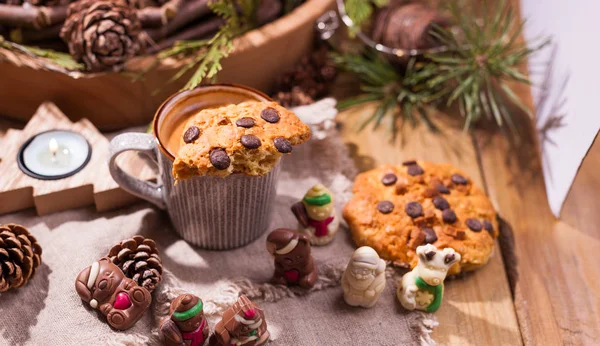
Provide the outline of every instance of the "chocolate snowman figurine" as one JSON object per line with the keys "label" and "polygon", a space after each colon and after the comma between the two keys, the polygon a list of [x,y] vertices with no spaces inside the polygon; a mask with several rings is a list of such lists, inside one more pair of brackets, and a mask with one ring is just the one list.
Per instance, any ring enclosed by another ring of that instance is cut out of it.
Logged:
{"label": "chocolate snowman figurine", "polygon": [[264,313],[257,305],[249,300],[246,296],[242,295],[238,299],[231,307],[224,312],[222,319],[215,327],[215,331],[211,339],[211,345],[219,345],[228,346],[232,345],[239,346],[257,346],[265,344],[269,339],[270,335],[268,331]]}
{"label": "chocolate snowman figurine", "polygon": [[397,297],[403,307],[409,310],[417,309],[428,312],[434,312],[438,310],[442,301],[444,289],[444,282],[448,269],[462,258],[454,249],[450,248],[439,250],[432,244],[429,244],[417,247],[416,251],[419,259],[417,266],[411,271],[404,275],[397,290]]}
{"label": "chocolate snowman figurine", "polygon": [[112,264],[108,258],[103,258],[80,272],[75,283],[75,288],[81,299],[90,305],[93,309],[97,309],[106,316],[109,325],[118,330],[125,330],[131,327],[140,319],[151,303],[151,296],[148,290],[143,287],[137,285],[135,281],[126,277],[123,273],[116,265]]}
{"label": "chocolate snowman figurine", "polygon": [[298,230],[307,234],[312,245],[320,246],[325,245],[331,242],[339,228],[340,219],[334,207],[334,199],[331,191],[321,184],[317,184],[307,191],[302,201],[294,204],[291,209],[299,223]]}
{"label": "chocolate snowman figurine", "polygon": [[316,282],[318,278],[318,272],[311,254],[311,250],[308,236],[293,230],[281,228],[273,231],[267,236],[267,249],[274,258],[275,268],[273,278],[273,282],[277,284],[290,285],[298,285],[305,288],[311,288]]}
{"label": "chocolate snowman figurine", "polygon": [[198,297],[191,294],[182,294],[175,299],[171,304],[169,312],[170,316],[162,322],[160,329],[162,335],[166,346],[202,346],[208,338],[209,330],[208,323],[204,315],[203,308],[203,301]]}

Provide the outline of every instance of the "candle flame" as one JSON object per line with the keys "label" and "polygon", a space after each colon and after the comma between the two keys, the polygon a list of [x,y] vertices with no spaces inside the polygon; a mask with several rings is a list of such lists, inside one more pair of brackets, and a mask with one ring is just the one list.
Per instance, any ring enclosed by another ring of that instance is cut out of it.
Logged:
{"label": "candle flame", "polygon": [[55,138],[51,138],[48,144],[48,148],[50,152],[53,156],[57,153],[59,149],[59,145],[56,139]]}

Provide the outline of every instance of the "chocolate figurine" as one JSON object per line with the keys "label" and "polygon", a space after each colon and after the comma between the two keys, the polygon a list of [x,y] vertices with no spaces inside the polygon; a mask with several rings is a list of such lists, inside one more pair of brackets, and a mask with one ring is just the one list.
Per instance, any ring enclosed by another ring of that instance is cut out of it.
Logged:
{"label": "chocolate figurine", "polygon": [[227,346],[233,345],[238,346],[256,346],[265,344],[269,339],[270,335],[268,331],[264,313],[256,304],[252,302],[243,294],[230,308],[225,311],[221,320],[217,324],[213,335],[211,338],[211,344]]}
{"label": "chocolate figurine", "polygon": [[403,307],[409,310],[419,309],[428,312],[434,312],[438,310],[441,304],[444,288],[443,283],[449,268],[455,263],[461,260],[461,256],[453,248],[446,248],[440,251],[433,244],[428,244],[417,247],[416,251],[419,259],[417,266],[402,277],[401,283],[397,290],[397,297]]}
{"label": "chocolate figurine", "polygon": [[118,330],[125,330],[131,327],[140,319],[151,303],[151,295],[146,289],[136,284],[133,280],[126,278],[122,271],[115,265],[110,262],[108,258],[102,258],[79,273],[75,284],[75,288],[81,299],[90,305],[93,309],[97,309],[106,316],[109,325]]}
{"label": "chocolate figurine", "polygon": [[311,250],[308,236],[293,230],[281,228],[273,231],[267,236],[267,249],[270,254],[274,256],[275,270],[273,277],[273,282],[277,284],[290,285],[298,285],[305,288],[311,288],[316,282],[318,278],[318,272],[311,255]]}
{"label": "chocolate figurine", "polygon": [[385,287],[386,282],[385,271],[386,265],[384,260],[380,259],[376,251],[369,246],[364,246],[355,250],[342,277],[342,286],[344,294],[344,299],[348,305],[369,308],[375,305]]}
{"label": "chocolate figurine", "polygon": [[169,312],[170,316],[162,322],[160,329],[162,335],[166,346],[203,346],[208,338],[209,331],[209,327],[203,311],[203,301],[198,297],[191,294],[181,294],[171,304]]}
{"label": "chocolate figurine", "polygon": [[307,191],[302,201],[296,202],[291,209],[299,223],[298,230],[307,234],[312,245],[321,246],[330,243],[333,239],[339,227],[340,219],[334,207],[334,199],[332,193],[326,187],[321,184],[317,184]]}

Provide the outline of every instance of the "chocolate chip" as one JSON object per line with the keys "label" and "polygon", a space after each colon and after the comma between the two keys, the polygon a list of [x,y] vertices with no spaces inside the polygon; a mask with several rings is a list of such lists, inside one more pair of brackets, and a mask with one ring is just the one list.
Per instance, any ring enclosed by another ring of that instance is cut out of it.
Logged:
{"label": "chocolate chip", "polygon": [[452,223],[456,222],[457,218],[455,213],[453,210],[449,209],[445,209],[442,213],[442,218],[444,222],[448,223]]}
{"label": "chocolate chip", "polygon": [[240,141],[244,147],[248,148],[249,149],[256,149],[261,146],[261,140],[257,137],[253,135],[243,135],[240,139]]}
{"label": "chocolate chip", "polygon": [[430,251],[426,253],[425,254],[425,255],[428,261],[431,261],[434,257],[436,253],[435,251]]}
{"label": "chocolate chip", "polygon": [[410,160],[402,162],[402,165],[406,166],[415,165],[417,163],[416,160]]}
{"label": "chocolate chip", "polygon": [[438,184],[436,187],[439,193],[444,194],[449,194],[450,192],[450,191],[447,187],[442,184]]}
{"label": "chocolate chip", "polygon": [[448,264],[454,261],[455,259],[455,254],[447,254],[444,258],[444,263],[447,264]]}
{"label": "chocolate chip", "polygon": [[384,214],[388,214],[392,212],[394,208],[394,204],[392,202],[388,201],[380,201],[377,206],[377,208],[380,212]]}
{"label": "chocolate chip", "polygon": [[282,153],[291,153],[293,148],[290,142],[286,139],[282,137],[278,137],[274,139],[274,145],[277,150]]}
{"label": "chocolate chip", "polygon": [[440,196],[435,196],[432,201],[435,207],[436,208],[440,210],[444,210],[449,208],[450,207],[448,201],[444,198]]}
{"label": "chocolate chip", "polygon": [[280,120],[280,116],[278,111],[276,109],[269,107],[261,111],[261,118],[270,123],[276,123]]}
{"label": "chocolate chip", "polygon": [[255,121],[253,118],[249,117],[244,117],[242,118],[241,118],[236,121],[236,125],[239,127],[247,128],[251,128],[255,125]]}
{"label": "chocolate chip", "polygon": [[468,184],[468,180],[463,176],[459,174],[453,174],[451,178],[452,182],[453,182],[456,184],[464,185]]}
{"label": "chocolate chip", "polygon": [[484,220],[483,223],[483,228],[487,231],[493,236],[494,235],[494,231],[493,226],[491,222],[487,220]]}
{"label": "chocolate chip", "polygon": [[414,176],[420,175],[424,173],[423,169],[418,165],[416,164],[412,164],[407,167],[407,171],[409,175]]}
{"label": "chocolate chip", "polygon": [[433,243],[438,240],[437,236],[435,232],[432,228],[426,228],[428,227],[424,228],[423,227],[422,231],[425,235],[425,243],[428,244]]}
{"label": "chocolate chip", "polygon": [[472,231],[476,232],[480,232],[482,229],[482,225],[480,221],[476,219],[472,218],[470,218],[466,220],[466,224]]}
{"label": "chocolate chip", "polygon": [[422,215],[423,210],[421,205],[417,202],[410,202],[406,204],[405,208],[405,212],[412,218],[416,218]]}
{"label": "chocolate chip", "polygon": [[199,128],[195,126],[190,126],[185,132],[183,136],[183,139],[185,143],[190,143],[195,141],[200,135],[200,130]]}
{"label": "chocolate chip", "polygon": [[231,161],[224,148],[216,148],[212,150],[211,151],[209,155],[209,156],[211,164],[217,169],[219,170],[223,170],[227,169],[230,165]]}
{"label": "chocolate chip", "polygon": [[396,175],[392,173],[387,173],[389,174],[385,174],[382,178],[381,181],[383,185],[387,186],[395,184],[397,180],[397,176]]}

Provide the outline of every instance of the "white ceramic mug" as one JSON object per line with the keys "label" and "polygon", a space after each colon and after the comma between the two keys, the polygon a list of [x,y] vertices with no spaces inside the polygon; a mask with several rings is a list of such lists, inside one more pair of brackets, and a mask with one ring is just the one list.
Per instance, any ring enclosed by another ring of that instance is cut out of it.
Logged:
{"label": "white ceramic mug", "polygon": [[[168,149],[167,142],[170,135],[167,129],[173,128],[172,123],[197,112],[202,109],[251,100],[266,102],[272,101],[267,95],[248,87],[233,85],[217,84],[183,91],[173,95],[162,104],[157,111],[153,123],[154,134],[134,133],[127,133],[116,136],[110,143],[110,153],[109,168],[113,179],[125,190],[154,204],[168,212],[177,233],[186,241],[201,248],[223,250],[242,246],[259,237],[268,227],[272,213],[280,167],[279,163],[266,176],[254,177],[238,174],[233,174],[224,178],[218,177],[195,177],[175,183],[172,174],[174,155]],[[158,183],[143,181],[128,174],[117,165],[116,159],[120,153],[129,150],[144,152],[156,160],[160,171]]]}

